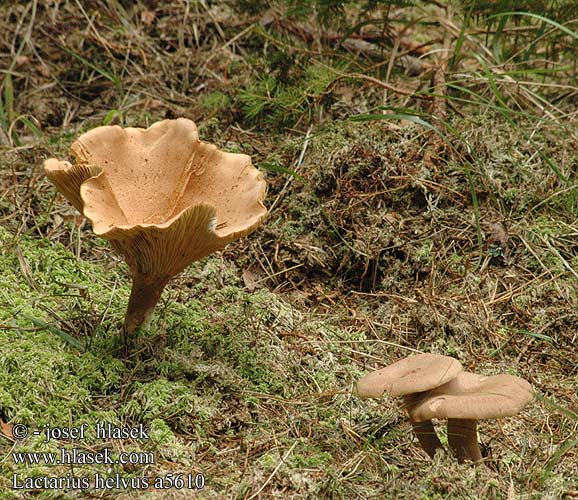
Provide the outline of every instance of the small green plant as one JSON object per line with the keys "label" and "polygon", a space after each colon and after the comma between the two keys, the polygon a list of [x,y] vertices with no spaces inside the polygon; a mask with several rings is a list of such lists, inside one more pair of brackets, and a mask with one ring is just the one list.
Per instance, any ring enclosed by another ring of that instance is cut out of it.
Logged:
{"label": "small green plant", "polygon": [[304,120],[308,123],[312,118],[316,104],[322,96],[322,94],[333,80],[335,76],[330,67],[317,63],[313,63],[305,68],[301,75],[290,80],[283,78],[282,71],[260,77],[240,92],[239,99],[246,117],[251,120],[261,120],[266,125],[276,128],[291,127],[297,125]]}
{"label": "small green plant", "polygon": [[118,109],[111,109],[105,116],[103,120],[102,125],[105,126],[113,124],[116,121],[121,127],[124,123],[124,119],[122,111]]}
{"label": "small green plant", "polygon": [[26,114],[18,115],[15,109],[15,100],[13,83],[11,74],[7,73],[2,84],[0,95],[0,145],[11,146],[22,146],[25,135],[31,135],[36,138],[41,138],[43,134],[37,119],[34,116]]}

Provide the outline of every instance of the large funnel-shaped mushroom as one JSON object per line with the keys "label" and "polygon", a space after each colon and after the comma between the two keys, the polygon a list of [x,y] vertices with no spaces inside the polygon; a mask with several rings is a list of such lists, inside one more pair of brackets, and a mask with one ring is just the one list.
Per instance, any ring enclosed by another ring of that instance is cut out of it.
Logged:
{"label": "large funnel-shaped mushroom", "polygon": [[140,326],[147,326],[153,311],[167,282],[191,263],[225,247],[228,243],[250,233],[262,223],[267,211],[263,204],[265,193],[265,182],[261,173],[253,167],[249,155],[221,152],[216,146],[199,141],[196,126],[191,120],[181,119],[159,121],[147,129],[106,126],[96,128],[80,136],[71,146],[76,164],[49,158],[44,164],[46,174],[59,190],[92,224],[95,234],[109,240],[113,248],[125,258],[132,274],[133,284],[125,321],[125,332],[130,333]]}

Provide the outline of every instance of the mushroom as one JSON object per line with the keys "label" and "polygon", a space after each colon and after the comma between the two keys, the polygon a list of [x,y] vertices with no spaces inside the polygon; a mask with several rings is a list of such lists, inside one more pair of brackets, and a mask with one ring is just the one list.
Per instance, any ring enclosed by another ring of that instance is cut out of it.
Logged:
{"label": "mushroom", "polygon": [[[458,375],[463,370],[460,362],[453,358],[441,355],[425,353],[407,357],[388,366],[373,372],[363,377],[357,382],[354,392],[357,396],[364,398],[381,398],[385,392],[392,396],[403,396],[407,408],[416,399],[420,398],[429,391],[446,383]],[[411,424],[420,444],[430,457],[434,456],[437,449],[442,448],[430,418],[417,420],[410,414]]]}
{"label": "mushroom", "polygon": [[196,124],[186,118],[159,121],[147,129],[106,126],[96,128],[80,136],[70,147],[75,160],[74,164],[56,159],[47,159],[44,164],[46,174],[60,192],[91,222],[95,234],[109,240],[113,249],[124,257],[130,269],[133,283],[122,333],[130,334],[140,326],[148,327],[154,309],[166,284],[191,263],[225,247],[229,243],[250,233],[262,223],[267,211],[263,204],[266,184],[261,173],[253,167],[249,155],[221,152],[216,146],[199,141]]}
{"label": "mushroom", "polygon": [[448,444],[457,457],[459,463],[470,462],[478,463],[483,459],[478,445],[476,428],[478,420],[504,417],[518,414],[533,398],[532,386],[525,380],[515,376],[504,374],[492,376],[483,376],[467,372],[462,372],[448,382],[424,394],[411,396],[406,402],[411,420],[418,422],[431,422],[432,418],[441,419],[448,418]]}

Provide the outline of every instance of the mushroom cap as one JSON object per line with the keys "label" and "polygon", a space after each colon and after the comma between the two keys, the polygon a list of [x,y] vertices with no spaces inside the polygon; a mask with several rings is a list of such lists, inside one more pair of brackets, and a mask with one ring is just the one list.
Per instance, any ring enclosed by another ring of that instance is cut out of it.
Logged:
{"label": "mushroom cap", "polygon": [[370,373],[360,379],[357,383],[355,390],[356,395],[363,398],[380,398],[386,392],[391,396],[400,396],[427,391],[444,384],[455,377],[462,369],[460,362],[454,358],[435,354],[425,353],[407,357],[386,367]]}
{"label": "mushroom cap", "polygon": [[262,223],[267,211],[263,204],[266,186],[262,173],[253,167],[249,155],[221,152],[216,146],[199,141],[196,124],[187,118],[159,121],[147,129],[106,126],[96,128],[80,136],[70,147],[76,160],[75,164],[50,158],[44,164],[46,174],[71,203],[91,221],[95,233],[111,241],[113,248],[123,255],[133,272],[169,278],[180,272],[190,263],[223,248],[232,241],[250,233]]}
{"label": "mushroom cap", "polygon": [[494,376],[483,376],[468,372],[462,372],[445,384],[434,389],[425,394],[417,396],[406,401],[410,417],[417,422],[431,420],[432,418],[469,419],[477,420],[482,419],[499,418],[518,414],[533,398],[533,391],[531,385],[523,379],[512,375],[502,374]]}

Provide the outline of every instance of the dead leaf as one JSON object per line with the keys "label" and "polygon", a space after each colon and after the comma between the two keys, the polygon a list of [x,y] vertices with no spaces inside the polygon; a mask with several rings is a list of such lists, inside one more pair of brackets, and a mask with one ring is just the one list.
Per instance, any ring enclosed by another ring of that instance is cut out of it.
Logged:
{"label": "dead leaf", "polygon": [[260,25],[264,27],[266,27],[276,21],[276,17],[275,13],[273,9],[269,9],[269,10],[265,12],[265,13],[259,21]]}
{"label": "dead leaf", "polygon": [[486,245],[490,246],[491,245],[497,243],[501,246],[505,246],[508,241],[509,237],[507,231],[505,227],[502,223],[488,223],[487,226],[488,237],[486,239]]}
{"label": "dead leaf", "polygon": [[64,221],[63,217],[57,214],[56,213],[53,217],[53,228],[55,228],[55,229],[61,226]]}
{"label": "dead leaf", "polygon": [[15,63],[16,67],[27,66],[29,65],[31,61],[29,57],[25,55],[20,55],[16,57],[16,59]]}
{"label": "dead leaf", "polygon": [[140,15],[140,19],[142,23],[146,26],[149,26],[153,24],[155,20],[156,16],[155,12],[150,10],[143,10]]}
{"label": "dead leaf", "polygon": [[242,273],[242,277],[246,288],[250,291],[252,291],[256,289],[257,285],[257,280],[255,279],[255,275],[248,269],[244,269]]}
{"label": "dead leaf", "polygon": [[400,214],[397,212],[392,211],[392,212],[385,213],[383,217],[385,222],[386,222],[392,226],[397,228],[401,228],[403,225],[403,221]]}
{"label": "dead leaf", "polygon": [[501,266],[508,265],[509,251],[507,244],[509,238],[508,233],[503,223],[488,223],[484,225],[484,230],[487,235],[484,245],[484,247],[488,255],[491,259],[492,264]]}
{"label": "dead leaf", "polygon": [[9,439],[13,440],[13,435],[12,431],[13,427],[13,424],[7,423],[5,423],[0,417],[0,434]]}

